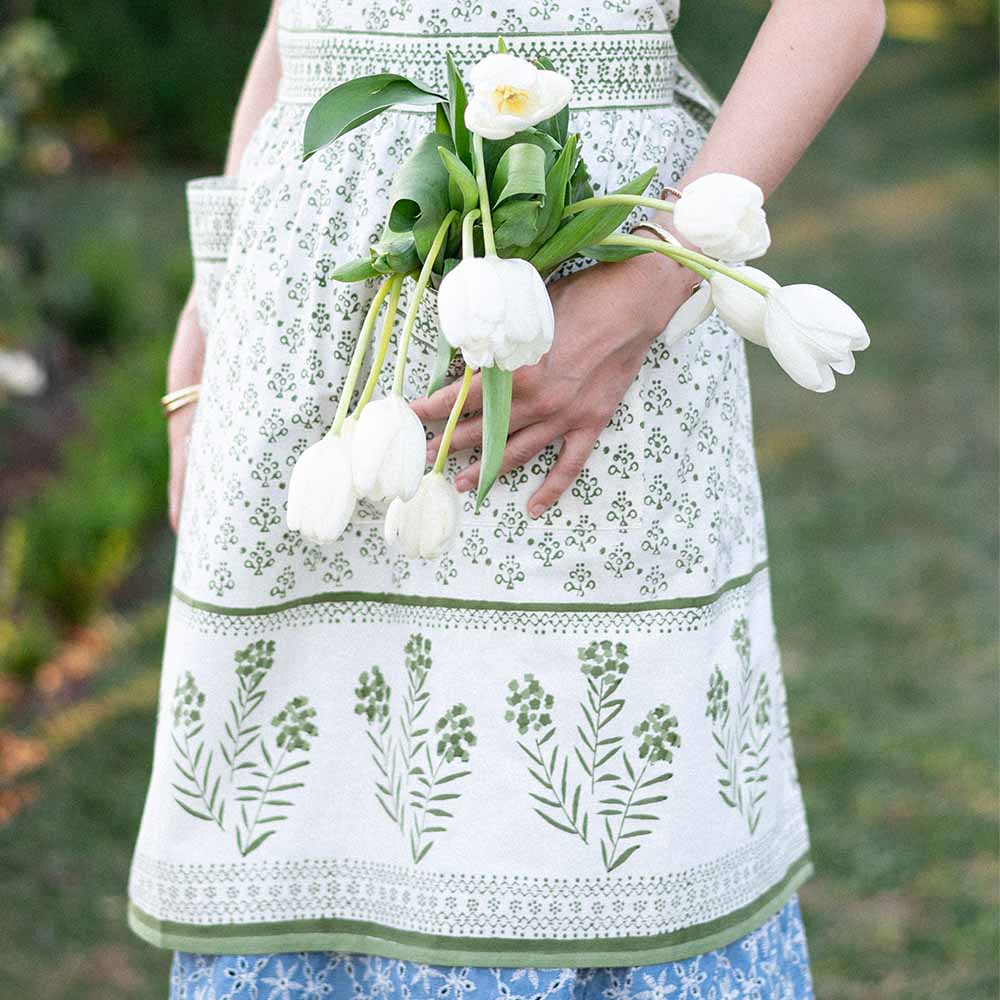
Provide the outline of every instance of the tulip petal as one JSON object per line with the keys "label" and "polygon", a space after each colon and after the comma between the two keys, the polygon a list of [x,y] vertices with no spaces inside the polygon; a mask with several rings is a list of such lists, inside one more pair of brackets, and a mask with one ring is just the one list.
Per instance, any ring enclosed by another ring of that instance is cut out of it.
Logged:
{"label": "tulip petal", "polygon": [[666,346],[671,349],[685,336],[710,317],[714,310],[711,287],[707,281],[702,281],[693,293],[676,311],[664,331],[663,335]]}

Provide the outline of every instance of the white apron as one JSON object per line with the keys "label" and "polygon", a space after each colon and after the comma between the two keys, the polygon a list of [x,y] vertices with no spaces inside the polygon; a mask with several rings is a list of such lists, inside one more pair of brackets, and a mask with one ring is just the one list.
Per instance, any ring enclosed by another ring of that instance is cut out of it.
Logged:
{"label": "white apron", "polygon": [[[704,139],[712,103],[678,62],[670,31],[676,12],[670,0],[502,0],[286,0],[280,17],[283,78],[278,101],[258,126],[237,179],[194,182],[190,197],[199,307],[209,346],[193,436],[166,645],[154,766],[130,881],[130,921],[137,934],[160,946],[198,952],[353,951],[443,964],[556,967],[647,964],[698,953],[737,939],[776,912],[810,873],[807,830],[793,761],[771,604],[743,343],[714,316],[670,353],[658,343],[571,490],[538,522],[527,517],[524,504],[557,456],[555,447],[499,481],[479,515],[466,506],[460,541],[436,562],[411,561],[385,548],[378,510],[362,506],[341,542],[317,548],[284,527],[286,489],[295,458],[327,429],[373,287],[331,282],[334,265],[363,254],[382,226],[393,173],[434,121],[426,110],[389,112],[303,163],[299,154],[304,117],[314,100],[338,81],[391,70],[441,86],[447,49],[465,70],[504,37],[516,53],[544,52],[576,83],[572,117],[597,190],[612,189],[653,164],[661,167],[653,192],[678,179]],[[422,394],[434,358],[433,306],[424,309],[410,348],[406,395]],[[468,453],[450,459],[452,472],[470,461]]]}

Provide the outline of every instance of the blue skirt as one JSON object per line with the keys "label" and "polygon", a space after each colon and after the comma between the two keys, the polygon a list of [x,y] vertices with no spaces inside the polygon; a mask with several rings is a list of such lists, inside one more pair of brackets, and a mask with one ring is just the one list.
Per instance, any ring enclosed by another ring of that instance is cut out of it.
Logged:
{"label": "blue skirt", "polygon": [[464,968],[419,964],[364,955],[313,952],[266,955],[201,955],[177,951],[172,963],[170,1000],[439,1000],[717,1000],[814,1000],[805,935],[797,899],[793,897],[778,914],[749,934],[723,948],[680,961],[636,967],[568,969]]}

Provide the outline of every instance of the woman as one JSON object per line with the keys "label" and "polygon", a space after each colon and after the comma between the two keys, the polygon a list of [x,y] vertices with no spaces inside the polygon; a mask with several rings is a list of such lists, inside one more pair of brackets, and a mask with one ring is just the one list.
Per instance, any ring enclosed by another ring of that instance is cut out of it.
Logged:
{"label": "woman", "polygon": [[[578,270],[549,284],[556,315],[555,345],[537,366],[517,371],[504,475],[479,514],[467,503],[459,544],[435,561],[407,560],[386,549],[373,508],[363,506],[336,545],[312,546],[284,526],[285,493],[294,460],[328,428],[353,344],[375,289],[333,283],[331,269],[363,253],[381,227],[393,173],[429,125],[426,108],[392,111],[302,163],[302,127],[310,104],[339,81],[393,71],[440,86],[446,50],[467,70],[503,36],[520,55],[546,54],[576,85],[571,117],[597,190],[609,190],[656,163],[658,191],[719,171],[748,176],[769,194],[793,166],[871,56],[883,29],[882,0],[776,0],[723,107],[718,109],[677,59],[671,36],[677,0],[587,3],[511,0],[492,7],[472,0],[286,0],[272,12],[238,107],[224,180],[195,182],[190,193],[198,281],[179,324],[169,369],[170,511],[179,539],[153,776],[130,882],[130,924],[146,940],[175,950],[172,997],[412,996],[811,997],[810,974],[795,892],[811,871],[773,628],[742,342],[714,316],[669,352],[658,335],[692,290],[691,274],[657,254]],[[424,423],[439,428],[458,392],[455,383],[421,399],[434,354],[433,309],[415,333],[406,394]],[[464,490],[475,483],[476,389],[454,436],[451,469]],[[661,237],[671,216],[631,222]]]}

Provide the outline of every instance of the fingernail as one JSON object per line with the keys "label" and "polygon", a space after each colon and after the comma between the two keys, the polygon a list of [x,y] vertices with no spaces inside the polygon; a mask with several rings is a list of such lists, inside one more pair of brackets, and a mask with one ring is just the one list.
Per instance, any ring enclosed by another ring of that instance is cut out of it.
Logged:
{"label": "fingernail", "polygon": [[544,505],[538,504],[533,504],[528,506],[528,513],[532,518],[536,518],[540,516],[544,513],[545,509]]}

